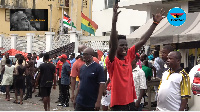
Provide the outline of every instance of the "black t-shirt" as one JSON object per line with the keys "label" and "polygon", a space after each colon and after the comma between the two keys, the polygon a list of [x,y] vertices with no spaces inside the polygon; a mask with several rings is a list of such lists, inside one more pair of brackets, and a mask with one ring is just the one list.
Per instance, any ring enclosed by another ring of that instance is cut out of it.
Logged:
{"label": "black t-shirt", "polygon": [[48,63],[44,62],[46,63],[41,64],[39,68],[40,70],[40,79],[41,79],[40,83],[40,87],[52,87],[54,76],[54,74],[56,70],[55,64],[54,66],[52,63]]}

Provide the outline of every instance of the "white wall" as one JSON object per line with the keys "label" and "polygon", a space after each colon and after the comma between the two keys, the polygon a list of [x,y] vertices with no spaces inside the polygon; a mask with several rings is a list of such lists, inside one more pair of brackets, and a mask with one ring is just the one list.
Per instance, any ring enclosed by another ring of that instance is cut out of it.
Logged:
{"label": "white wall", "polygon": [[[120,8],[121,12],[118,18],[117,29],[119,33],[119,34],[128,35],[130,34],[130,26],[140,26],[146,23],[146,19],[147,15],[146,11],[138,11],[130,9],[124,9]],[[102,32],[106,32],[111,31],[112,20],[113,10],[112,8],[108,9],[104,9],[104,0],[93,0],[93,5],[92,10],[93,8],[92,17],[93,21],[97,23],[98,25],[98,29],[95,34],[97,36],[102,36]]]}

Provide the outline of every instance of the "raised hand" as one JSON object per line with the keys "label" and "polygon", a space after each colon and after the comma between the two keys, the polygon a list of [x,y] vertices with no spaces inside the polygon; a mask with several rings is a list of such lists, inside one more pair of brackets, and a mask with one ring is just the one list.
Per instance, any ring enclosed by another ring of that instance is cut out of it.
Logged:
{"label": "raised hand", "polygon": [[163,7],[160,12],[156,14],[153,14],[152,13],[153,17],[154,22],[160,23],[160,21],[164,18],[162,17],[165,12],[164,10],[163,12]]}
{"label": "raised hand", "polygon": [[118,4],[115,4],[113,8],[113,22],[117,22],[117,20],[118,16],[121,11],[117,12],[118,8],[119,8]]}

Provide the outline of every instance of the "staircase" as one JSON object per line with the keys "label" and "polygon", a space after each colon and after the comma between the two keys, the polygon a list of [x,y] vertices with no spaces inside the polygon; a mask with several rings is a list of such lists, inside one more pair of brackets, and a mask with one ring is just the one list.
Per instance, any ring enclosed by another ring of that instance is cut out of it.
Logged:
{"label": "staircase", "polygon": [[71,43],[70,43],[61,47],[57,48],[53,50],[49,51],[50,56],[51,56],[58,55],[56,56],[64,54],[69,55],[74,52],[75,47],[75,43],[73,42]]}

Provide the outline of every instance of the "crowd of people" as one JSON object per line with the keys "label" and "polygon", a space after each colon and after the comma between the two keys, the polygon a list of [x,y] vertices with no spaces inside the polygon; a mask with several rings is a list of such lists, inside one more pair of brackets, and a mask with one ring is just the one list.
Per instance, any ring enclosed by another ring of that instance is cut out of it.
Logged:
{"label": "crowd of people", "polygon": [[[10,99],[9,89],[12,84],[14,85],[15,93],[15,103],[23,104],[23,100],[25,100],[32,97],[32,91],[33,93],[38,85],[39,87],[39,92],[37,96],[41,96],[43,101],[45,111],[50,110],[50,98],[51,88],[56,89],[56,81],[59,81],[59,90],[58,101],[55,103],[59,103],[58,106],[69,107],[70,98],[73,103],[75,111],[99,111],[102,104],[102,110],[106,111],[110,109],[113,111],[141,111],[144,104],[144,97],[146,93],[147,86],[146,82],[156,78],[161,80],[159,86],[155,86],[154,89],[156,93],[155,98],[157,106],[155,110],[162,111],[183,111],[186,107],[188,100],[190,97],[190,78],[187,72],[180,66],[181,62],[181,56],[180,52],[174,50],[172,46],[168,45],[164,46],[161,50],[161,58],[159,55],[159,51],[154,51],[153,55],[149,56],[145,54],[139,54],[138,52],[143,45],[145,44],[152,34],[156,27],[161,21],[163,18],[162,16],[164,12],[162,10],[153,16],[154,21],[148,30],[135,45],[130,48],[127,46],[126,36],[117,34],[116,25],[118,16],[121,12],[118,12],[118,5],[116,4],[113,9],[112,29],[109,44],[109,52],[105,51],[102,57],[100,58],[94,56],[94,50],[84,45],[79,45],[78,50],[79,54],[76,58],[74,52],[69,59],[66,54],[56,57],[50,57],[48,53],[40,54],[38,60],[36,55],[28,54],[26,60],[23,55],[16,55],[17,60],[14,67],[11,63],[8,52],[1,61],[2,72],[1,70],[2,80],[1,84],[5,86],[6,90],[6,100],[9,101]],[[26,83],[26,93],[23,99],[23,94],[25,87],[25,81]],[[20,100],[16,97],[20,94]]]}

